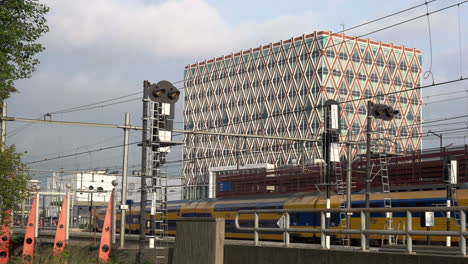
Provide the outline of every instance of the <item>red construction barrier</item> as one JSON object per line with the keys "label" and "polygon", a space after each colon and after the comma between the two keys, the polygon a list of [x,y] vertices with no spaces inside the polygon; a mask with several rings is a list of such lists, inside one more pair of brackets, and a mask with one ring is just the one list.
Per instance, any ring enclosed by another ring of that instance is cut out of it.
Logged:
{"label": "red construction barrier", "polygon": [[32,263],[33,258],[34,254],[35,244],[35,228],[36,211],[37,197],[36,195],[31,206],[31,208],[27,223],[23,249],[23,263]]}
{"label": "red construction barrier", "polygon": [[11,216],[11,211],[9,208],[5,213],[5,217],[4,217],[0,235],[1,236],[0,243],[0,264],[4,264],[8,263],[10,252],[9,254],[10,236]]}
{"label": "red construction barrier", "polygon": [[66,230],[68,227],[67,219],[68,209],[67,211],[68,205],[67,207],[68,199],[68,193],[67,191],[63,200],[61,208],[61,212],[59,218],[56,232],[54,244],[53,255],[57,255],[61,254],[64,250],[66,246],[68,241],[66,239]]}
{"label": "red construction barrier", "polygon": [[113,196],[111,195],[107,208],[103,226],[102,231],[100,244],[99,255],[99,260],[103,263],[107,263],[109,259],[109,257],[111,250],[111,239],[112,225],[111,221],[112,213]]}

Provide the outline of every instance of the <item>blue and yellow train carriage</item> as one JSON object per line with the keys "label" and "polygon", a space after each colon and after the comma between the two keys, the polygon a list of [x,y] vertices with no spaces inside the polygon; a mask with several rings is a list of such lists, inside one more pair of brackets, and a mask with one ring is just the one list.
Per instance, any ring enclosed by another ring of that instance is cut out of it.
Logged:
{"label": "blue and yellow train carriage", "polygon": [[[240,231],[235,228],[234,222],[235,214],[240,210],[263,209],[290,209],[313,208],[326,208],[326,197],[308,193],[297,193],[293,194],[280,194],[240,198],[225,198],[188,201],[174,201],[168,203],[169,234],[175,235],[177,217],[220,217],[225,219],[225,232],[226,238],[239,239],[253,239],[253,233]],[[446,191],[423,191],[397,192],[388,194],[378,193],[371,194],[370,206],[374,208],[384,207],[384,198],[391,198],[393,207],[429,207],[446,206]],[[320,224],[320,213],[306,213],[298,212],[290,214],[290,226],[301,228],[318,228]],[[127,216],[127,229],[133,233],[139,233],[139,206],[134,206]],[[259,214],[259,227],[277,227],[277,222],[281,215],[276,213]],[[384,213],[371,213],[370,229],[385,229],[388,223]],[[317,233],[309,233],[295,232],[290,234],[293,241],[316,241],[321,235]],[[468,205],[468,189],[459,189],[454,192],[454,205]],[[406,226],[406,213],[393,213],[393,229],[405,230]],[[435,212],[435,226],[430,230],[446,230],[446,218],[443,213]],[[331,228],[338,229],[343,228],[346,224],[345,219],[341,219],[340,214],[331,214]],[[352,198],[352,208],[365,208],[365,199],[364,194],[354,194]],[[260,233],[259,238],[265,240],[282,240],[283,236],[281,232]],[[246,227],[253,227],[254,214],[242,214],[240,218],[240,225]],[[331,195],[331,207],[335,208],[346,205],[343,196]],[[413,230],[427,230],[420,223],[421,213],[413,213]],[[99,209],[96,218],[96,229],[100,230],[104,217],[105,209]],[[360,229],[360,214],[354,214],[351,218],[351,229]],[[452,214],[450,221],[450,230],[459,230],[459,225],[456,214]],[[445,237],[431,237],[431,241],[445,241]],[[426,237],[414,235],[413,240],[425,241]],[[383,236],[373,235],[369,238],[378,242]],[[150,219],[148,207],[145,216],[148,225]],[[117,215],[117,226],[120,226],[120,217]],[[351,239],[359,239],[359,235],[352,235]],[[335,235],[334,238],[341,239],[341,235]],[[454,237],[454,242],[458,239]]]}

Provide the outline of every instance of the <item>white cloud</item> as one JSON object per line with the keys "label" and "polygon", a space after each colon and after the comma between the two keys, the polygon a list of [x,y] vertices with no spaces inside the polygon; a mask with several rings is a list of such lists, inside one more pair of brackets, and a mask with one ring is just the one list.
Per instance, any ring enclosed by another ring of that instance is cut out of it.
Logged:
{"label": "white cloud", "polygon": [[126,51],[133,53],[144,53],[155,56],[192,56],[196,54],[200,56],[215,56],[237,50],[241,47],[247,48],[251,45],[260,45],[265,43],[252,43],[252,40],[264,40],[268,42],[278,37],[284,38],[295,32],[298,34],[311,31],[313,22],[309,17],[317,17],[310,14],[299,16],[281,16],[260,24],[251,24],[229,25],[216,9],[203,0],[166,1],[158,5],[138,5],[133,1],[111,0],[83,1],[67,0],[46,2],[52,8],[48,19],[52,31],[45,37],[48,46],[56,47],[64,49],[83,48],[98,48],[111,50]]}

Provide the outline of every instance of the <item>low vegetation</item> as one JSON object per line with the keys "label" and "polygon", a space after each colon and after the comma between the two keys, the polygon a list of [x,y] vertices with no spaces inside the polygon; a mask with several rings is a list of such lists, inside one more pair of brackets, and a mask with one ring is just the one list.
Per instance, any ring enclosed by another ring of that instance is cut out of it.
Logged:
{"label": "low vegetation", "polygon": [[[52,252],[54,247],[50,244],[43,244],[37,243],[35,250],[35,255],[33,264],[84,264],[99,263],[98,258],[98,246],[91,245],[87,246],[68,246],[60,256],[53,256]],[[23,236],[16,236],[12,238],[12,255],[9,263],[16,264],[22,264],[22,250]],[[112,253],[108,264],[124,264],[128,263],[129,256],[122,252],[117,251]]]}

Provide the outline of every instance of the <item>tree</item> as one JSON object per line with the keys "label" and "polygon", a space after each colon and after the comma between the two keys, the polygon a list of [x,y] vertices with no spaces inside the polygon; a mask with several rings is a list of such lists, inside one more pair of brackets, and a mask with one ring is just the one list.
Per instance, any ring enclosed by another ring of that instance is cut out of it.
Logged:
{"label": "tree", "polygon": [[1,150],[0,151],[0,208],[2,208],[1,213],[3,215],[6,208],[10,208],[14,209],[17,208],[19,202],[25,199],[29,193],[30,189],[28,186],[29,177],[25,173],[26,166],[22,163],[21,158],[22,154],[16,153],[15,146],[13,145]]}
{"label": "tree", "polygon": [[12,93],[17,91],[14,85],[14,81],[30,77],[35,70],[39,60],[34,56],[45,49],[37,40],[50,29],[47,27],[45,16],[50,9],[46,6],[34,0],[0,0],[0,102],[3,102]]}
{"label": "tree", "polygon": [[[45,49],[37,40],[50,29],[47,27],[45,16],[49,10],[49,8],[35,0],[0,0],[0,104],[11,95],[10,94],[17,91],[14,84],[16,80],[27,78],[34,72],[39,60],[34,56]],[[4,150],[0,150],[0,209],[0,214],[4,215],[5,209],[9,208],[13,209],[17,207],[18,203],[26,198],[29,192],[28,183],[28,178],[24,172],[25,165],[21,162],[21,154],[15,153],[15,146],[5,147]]]}

